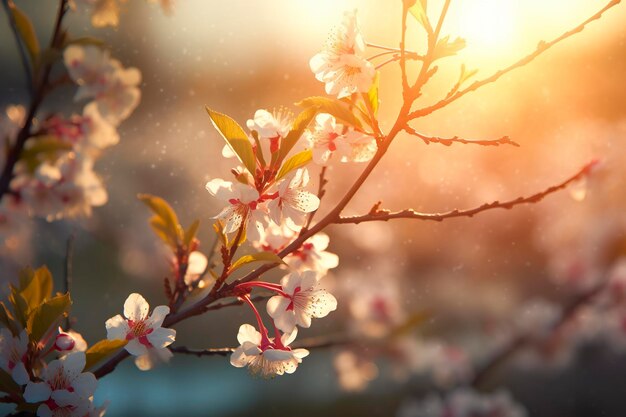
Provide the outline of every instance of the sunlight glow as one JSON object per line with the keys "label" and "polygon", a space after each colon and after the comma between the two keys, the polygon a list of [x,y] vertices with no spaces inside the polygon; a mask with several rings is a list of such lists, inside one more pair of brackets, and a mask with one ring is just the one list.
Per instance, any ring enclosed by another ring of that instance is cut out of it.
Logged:
{"label": "sunlight glow", "polygon": [[467,40],[469,47],[487,49],[493,52],[508,48],[513,44],[516,36],[518,23],[518,2],[509,0],[473,0],[473,1],[458,2],[455,13],[458,23],[458,34]]}

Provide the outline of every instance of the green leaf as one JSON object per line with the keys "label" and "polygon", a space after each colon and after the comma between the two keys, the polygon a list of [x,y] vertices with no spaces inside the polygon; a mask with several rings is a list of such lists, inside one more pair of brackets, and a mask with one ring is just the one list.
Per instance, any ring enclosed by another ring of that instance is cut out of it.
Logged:
{"label": "green leaf", "polygon": [[276,180],[279,180],[291,172],[308,164],[312,159],[312,152],[309,148],[296,154],[289,158],[285,162],[281,167],[276,177]]}
{"label": "green leaf", "polygon": [[84,369],[85,371],[92,368],[95,365],[102,360],[111,355],[127,344],[127,340],[109,340],[105,339],[98,342],[89,348],[86,352],[86,364]]}
{"label": "green leaf", "polygon": [[417,327],[421,325],[427,320],[433,316],[430,311],[425,310],[413,313],[402,323],[393,329],[390,337],[396,337],[406,335],[412,331]]}
{"label": "green leaf", "polygon": [[59,321],[69,312],[72,302],[69,293],[58,295],[44,302],[31,313],[28,319],[27,328],[32,342],[39,342],[44,337],[51,327]]}
{"label": "green leaf", "polygon": [[450,56],[453,56],[466,47],[466,41],[459,37],[456,38],[452,41],[450,41],[450,36],[446,36],[440,39],[439,39],[435,47],[434,54],[434,60],[439,59]]}
{"label": "green leaf", "polygon": [[33,173],[40,164],[45,161],[54,162],[59,156],[61,152],[66,152],[73,149],[71,144],[62,140],[55,136],[46,135],[30,138],[27,146],[20,155],[20,160],[24,162],[30,173]]}
{"label": "green leaf", "polygon": [[408,8],[409,13],[416,19],[418,23],[424,27],[430,33],[432,30],[427,14],[427,0],[413,0],[414,4]]}
{"label": "green leaf", "polygon": [[20,272],[20,293],[27,303],[29,312],[30,312],[37,308],[43,301],[51,296],[53,284],[53,280],[50,271],[44,266],[34,271],[28,267]]}
{"label": "green leaf", "polygon": [[16,320],[3,302],[0,302],[0,323],[1,323],[10,330],[13,335],[16,336],[19,334],[19,329],[18,331]]}
{"label": "green leaf", "polygon": [[284,263],[282,259],[277,255],[274,252],[266,251],[265,252],[261,252],[250,255],[244,255],[231,265],[230,272],[232,272],[241,267],[247,264],[255,262],[262,262],[269,263],[280,264]]}
{"label": "green leaf", "polygon": [[13,2],[8,2],[9,6],[13,15],[17,28],[28,51],[32,62],[36,63],[40,51],[40,47],[34,27],[31,21],[27,15],[15,6]]}
{"label": "green leaf", "polygon": [[254,176],[256,168],[256,161],[253,149],[247,135],[242,128],[238,125],[236,121],[224,114],[212,110],[206,106],[206,110],[214,126],[218,131],[249,172]]}
{"label": "green leaf", "polygon": [[353,127],[361,128],[362,125],[358,118],[353,114],[347,104],[339,100],[331,98],[315,96],[306,98],[295,105],[306,108],[316,107],[318,113],[328,113],[332,115],[343,123]]}
{"label": "green leaf", "polygon": [[138,198],[150,208],[155,215],[149,221],[149,222],[157,236],[175,249],[183,238],[183,234],[176,213],[166,201],[159,197],[147,194],[139,194]]}
{"label": "green leaf", "polygon": [[21,395],[21,388],[13,379],[11,375],[4,370],[0,368],[0,391],[8,393],[15,393],[19,392]]}
{"label": "green leaf", "polygon": [[26,327],[27,322],[29,314],[28,304],[24,297],[20,294],[19,289],[11,285],[11,292],[9,296],[9,300],[12,304],[14,313],[16,318],[23,328]]}
{"label": "green leaf", "polygon": [[471,78],[477,74],[479,70],[477,69],[470,70],[468,71],[465,66],[465,64],[462,64],[461,69],[461,73],[458,82],[459,86],[466,82],[467,80]]}
{"label": "green leaf", "polygon": [[195,220],[191,225],[185,232],[183,241],[184,245],[188,247],[196,236],[200,224],[200,220]]}
{"label": "green leaf", "polygon": [[378,70],[375,75],[372,86],[368,92],[368,98],[371,106],[373,110],[374,115],[378,115],[377,114],[379,106],[379,91],[380,73]]}
{"label": "green leaf", "polygon": [[279,151],[279,161],[282,161],[296,144],[303,134],[306,129],[318,112],[317,106],[312,106],[302,111],[296,118],[293,123],[290,131],[286,137],[281,142],[281,147]]}

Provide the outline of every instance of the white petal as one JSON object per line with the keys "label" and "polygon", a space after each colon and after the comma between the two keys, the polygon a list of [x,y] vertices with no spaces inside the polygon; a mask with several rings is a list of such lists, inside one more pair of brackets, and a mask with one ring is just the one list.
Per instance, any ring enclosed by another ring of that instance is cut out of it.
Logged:
{"label": "white petal", "polygon": [[137,339],[132,339],[134,340],[130,340],[125,346],[125,348],[131,355],[138,356],[142,355],[146,353],[147,353],[147,347],[139,342]]}
{"label": "white petal", "polygon": [[266,306],[268,314],[273,318],[276,318],[286,312],[287,308],[291,302],[291,300],[287,298],[280,295],[271,297],[268,301]]}
{"label": "white petal", "polygon": [[32,403],[43,401],[49,399],[52,392],[50,387],[47,383],[43,382],[29,382],[26,386],[24,394],[24,398],[27,402]]}
{"label": "white petal", "polygon": [[81,374],[72,382],[72,386],[75,392],[82,398],[89,398],[94,394],[98,384],[97,380],[93,374],[89,372],[86,372]]}
{"label": "white petal", "polygon": [[128,324],[126,320],[119,314],[114,317],[107,320],[105,324],[107,332],[107,340],[125,340],[129,330]]}
{"label": "white petal", "polygon": [[281,285],[283,288],[284,292],[290,295],[293,295],[297,287],[301,287],[301,275],[297,272],[293,272],[281,278]]}
{"label": "white petal", "polygon": [[149,319],[147,324],[152,328],[160,327],[162,324],[165,318],[170,312],[170,307],[161,305],[163,306],[157,306],[154,310],[150,318]]}
{"label": "white petal", "polygon": [[242,324],[239,329],[237,337],[238,342],[242,345],[246,342],[250,342],[256,345],[260,345],[262,337],[260,332],[258,332],[255,327],[249,324]]}
{"label": "white petal", "polygon": [[14,381],[20,385],[24,385],[28,383],[30,379],[30,378],[24,364],[25,363],[20,362],[16,363],[11,374]]}
{"label": "white petal", "polygon": [[149,334],[147,336],[148,341],[156,348],[163,348],[172,344],[175,340],[176,330],[172,329],[164,328],[159,327]]}
{"label": "white petal", "polygon": [[315,287],[318,283],[321,278],[321,275],[314,271],[309,271],[302,272],[301,277],[301,285],[300,283],[301,292]]}
{"label": "white petal", "polygon": [[49,406],[45,404],[42,404],[38,407],[37,412],[37,416],[40,417],[54,417],[54,415]]}
{"label": "white petal", "polygon": [[127,299],[124,304],[124,313],[125,317],[131,320],[136,321],[142,320],[146,318],[148,314],[149,309],[149,305],[145,299],[140,294],[136,293],[131,293]]}
{"label": "white petal", "polygon": [[294,328],[293,332],[288,333],[284,333],[281,338],[281,341],[284,346],[287,346],[294,341],[297,336],[298,332],[298,328]]}
{"label": "white petal", "polygon": [[62,358],[64,374],[68,376],[70,381],[71,381],[79,375],[81,374],[84,369],[86,362],[86,356],[84,352],[71,352]]}

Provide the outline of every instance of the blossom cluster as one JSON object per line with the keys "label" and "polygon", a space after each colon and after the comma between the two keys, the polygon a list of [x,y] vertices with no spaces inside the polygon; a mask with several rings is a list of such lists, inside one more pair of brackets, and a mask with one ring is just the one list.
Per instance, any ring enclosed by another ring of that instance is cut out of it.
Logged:
{"label": "blossom cluster", "polygon": [[467,416],[478,417],[489,417],[493,416],[504,417],[524,417],[528,415],[525,409],[513,401],[508,392],[502,391],[491,394],[482,394],[470,388],[459,388],[449,393],[443,398],[437,395],[431,395],[420,401],[413,401],[405,404],[398,413],[397,417],[463,417]]}
{"label": "blossom cluster", "polygon": [[[77,217],[90,216],[92,207],[104,205],[108,198],[104,183],[95,171],[95,163],[103,150],[120,142],[116,127],[131,114],[138,104],[141,94],[138,86],[141,80],[141,73],[135,68],[125,68],[118,60],[111,58],[108,51],[96,45],[69,45],[62,53],[68,77],[78,86],[74,101],[86,101],[82,113],[66,117],[61,114],[52,114],[35,124],[35,133],[28,140],[15,170],[15,176],[10,185],[10,196],[4,199],[0,208],[0,232],[7,234],[13,232],[20,219],[28,215],[42,217],[51,220],[67,217]],[[7,108],[6,117],[0,122],[1,138],[11,146],[25,122],[25,110],[16,106]]]}

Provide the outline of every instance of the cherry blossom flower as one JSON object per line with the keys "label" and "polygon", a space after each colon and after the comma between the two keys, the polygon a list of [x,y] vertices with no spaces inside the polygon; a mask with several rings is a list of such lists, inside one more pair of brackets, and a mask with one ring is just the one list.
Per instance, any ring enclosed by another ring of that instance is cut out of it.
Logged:
{"label": "cherry blossom flower", "polygon": [[337,301],[333,295],[318,287],[321,275],[313,271],[307,271],[300,273],[294,272],[286,276],[281,280],[282,294],[273,297],[268,300],[267,307],[268,314],[274,319],[276,327],[284,332],[290,332],[294,330],[296,325],[306,328],[310,327],[312,317],[321,318],[326,316],[337,308]]}
{"label": "cherry blossom flower", "polygon": [[74,100],[89,98],[94,99],[103,118],[113,125],[118,125],[122,120],[126,119],[139,103],[141,94],[137,87],[141,81],[141,74],[137,68],[124,68],[119,61],[112,59],[107,51],[93,45],[83,46],[71,45],[64,50],[64,61],[70,76],[79,86]]}
{"label": "cherry blossom flower", "polygon": [[328,164],[333,156],[341,162],[355,162],[357,163],[366,162],[372,159],[377,150],[377,146],[376,141],[373,137],[360,133],[337,122],[333,115],[322,113],[316,116],[314,126],[311,132],[308,133],[307,139],[311,144],[313,155],[313,160],[316,164],[324,166]]}
{"label": "cherry blossom flower", "polygon": [[21,385],[25,385],[30,379],[24,363],[27,353],[29,340],[26,330],[23,330],[18,336],[14,337],[8,329],[4,328],[0,330],[0,368],[10,374],[15,382]]}
{"label": "cherry blossom flower", "polygon": [[369,383],[377,377],[378,371],[376,364],[360,356],[349,350],[343,350],[336,355],[333,361],[334,367],[337,374],[340,386],[343,390],[351,392],[361,391],[365,389]]}
{"label": "cherry blossom flower", "polygon": [[261,208],[259,204],[259,192],[254,188],[245,184],[228,182],[221,179],[213,179],[206,184],[206,189],[213,196],[220,200],[227,202],[228,206],[223,209],[215,218],[219,219],[224,222],[224,233],[231,233],[236,232],[242,224],[245,224],[246,230],[246,236],[249,241],[257,241],[261,240],[265,222],[265,213]]}
{"label": "cherry blossom flower", "polygon": [[108,199],[107,193],[100,179],[93,169],[93,159],[71,152],[61,156],[54,162],[44,162],[38,166],[34,174],[22,173],[13,181],[11,186],[13,190],[17,191],[32,214],[52,220],[64,217],[90,216],[92,207],[104,205]]}
{"label": "cherry blossom flower", "polygon": [[157,306],[149,317],[149,304],[138,292],[129,295],[124,305],[124,315],[126,319],[118,315],[106,321],[107,335],[108,340],[128,340],[125,348],[131,355],[142,357],[135,362],[140,369],[149,369],[149,364],[153,363],[153,356],[158,356],[166,361],[171,357],[171,353],[167,347],[175,341],[176,330],[161,327],[164,319],[169,313],[169,306]]}
{"label": "cherry blossom flower", "polygon": [[296,349],[292,350],[288,345],[294,340],[297,334],[297,329],[290,333],[285,333],[279,338],[271,338],[263,337],[252,325],[244,324],[240,326],[237,338],[240,345],[233,353],[230,360],[232,365],[239,368],[247,366],[250,372],[255,375],[259,375],[265,377],[273,377],[277,375],[290,374],[294,372],[304,357],[308,356],[309,352],[305,349]]}
{"label": "cherry blossom flower", "polygon": [[459,388],[446,395],[443,399],[436,395],[431,395],[420,401],[413,401],[404,405],[398,414],[398,417],[464,417],[468,416],[477,417],[490,417],[494,416],[503,417],[523,417],[527,416],[527,412],[521,406],[514,402],[509,393],[505,391],[501,391],[491,394],[481,394],[469,388]]}
{"label": "cherry blossom flower", "polygon": [[24,399],[30,403],[41,403],[37,411],[38,417],[59,416],[83,416],[89,412],[92,397],[97,386],[97,381],[94,375],[88,372],[83,372],[86,361],[84,352],[73,352],[58,360],[51,361],[42,371],[40,377],[43,382],[29,382],[24,393]]}
{"label": "cherry blossom flower", "polygon": [[328,235],[324,233],[317,233],[305,241],[298,250],[294,251],[288,256],[284,258],[285,262],[293,269],[299,271],[311,270],[319,273],[324,276],[329,270],[337,267],[339,263],[339,259],[337,255],[330,252],[326,251],[330,240]]}
{"label": "cherry blossom flower", "polygon": [[61,327],[59,327],[57,336],[55,338],[54,344],[54,348],[58,351],[64,354],[79,351],[83,352],[87,350],[87,344],[81,334],[73,330],[63,331]]}
{"label": "cherry blossom flower", "polygon": [[200,277],[205,271],[208,265],[208,260],[206,256],[202,253],[197,251],[192,251],[189,255],[188,260],[188,264],[185,276],[184,278],[185,284],[189,286],[194,284]]}
{"label": "cherry blossom flower", "polygon": [[289,113],[283,110],[279,110],[272,113],[264,109],[260,109],[255,112],[253,119],[249,119],[246,124],[249,130],[257,132],[259,141],[269,141],[269,155],[278,151],[281,139],[287,136],[291,128],[292,117]]}
{"label": "cherry blossom flower", "polygon": [[319,209],[320,201],[316,195],[305,190],[309,180],[308,170],[304,169],[299,169],[282,180],[278,188],[277,196],[268,203],[269,215],[272,220],[278,225],[282,224],[284,219],[287,226],[294,230],[298,230],[306,223],[307,214]]}
{"label": "cherry blossom flower", "polygon": [[356,11],[345,12],[342,25],[334,30],[323,50],[311,58],[309,65],[318,80],[325,83],[326,94],[336,95],[339,99],[358,92],[368,92],[372,84],[375,74],[375,68],[369,61],[362,56],[365,49],[365,44],[357,22]]}

